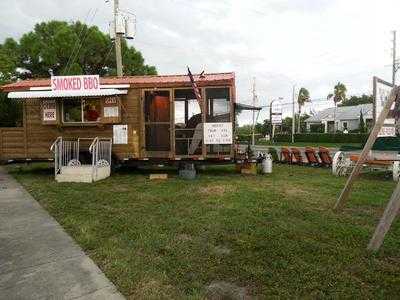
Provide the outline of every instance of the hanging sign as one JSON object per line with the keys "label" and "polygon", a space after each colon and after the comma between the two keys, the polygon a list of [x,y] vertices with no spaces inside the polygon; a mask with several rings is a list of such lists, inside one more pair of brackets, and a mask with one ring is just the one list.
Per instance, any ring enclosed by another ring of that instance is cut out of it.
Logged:
{"label": "hanging sign", "polygon": [[274,125],[281,125],[282,123],[282,114],[274,114],[272,115],[271,116],[271,123]]}
{"label": "hanging sign", "polygon": [[75,76],[51,76],[51,89],[54,91],[83,91],[100,90],[100,82],[99,75],[79,75]]}
{"label": "hanging sign", "polygon": [[56,101],[54,100],[43,100],[42,105],[42,110],[43,116],[42,114],[43,121],[48,122],[52,122],[57,120],[56,103]]}
{"label": "hanging sign", "polygon": [[[388,98],[393,87],[393,85],[381,79],[374,77],[373,80],[374,107],[374,120],[377,120]],[[393,104],[387,118],[384,123],[378,135],[378,137],[396,136],[395,123],[394,115],[394,111],[395,102]]]}
{"label": "hanging sign", "polygon": [[120,123],[121,119],[121,106],[120,99],[117,97],[106,97],[102,99],[102,123],[107,124],[111,124]]}
{"label": "hanging sign", "polygon": [[275,102],[276,101],[272,102],[271,107],[270,114],[271,112],[271,123],[274,125],[281,125],[282,123],[282,106],[280,102],[277,101]]}
{"label": "hanging sign", "polygon": [[113,144],[128,144],[128,125],[113,125]]}
{"label": "hanging sign", "polygon": [[219,123],[205,123],[204,126],[204,143],[207,144],[232,144],[232,123],[228,122],[223,122]]}
{"label": "hanging sign", "polygon": [[107,118],[119,117],[119,107],[117,106],[105,106],[104,109],[104,117]]}

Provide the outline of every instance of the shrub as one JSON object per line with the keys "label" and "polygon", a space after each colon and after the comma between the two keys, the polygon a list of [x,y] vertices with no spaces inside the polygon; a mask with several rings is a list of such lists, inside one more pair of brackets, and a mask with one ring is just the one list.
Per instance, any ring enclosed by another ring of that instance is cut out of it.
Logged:
{"label": "shrub", "polygon": [[[335,134],[329,133],[306,133],[302,134],[295,134],[295,141],[298,142],[322,143],[357,143],[364,144],[367,139],[369,134],[364,133],[362,134],[351,133],[347,134],[339,133]],[[291,134],[277,134],[274,139],[277,142],[291,142]]]}
{"label": "shrub", "polygon": [[270,147],[269,146],[268,151],[270,155],[271,153],[272,159],[274,162],[279,162],[279,159],[277,151],[274,147]]}

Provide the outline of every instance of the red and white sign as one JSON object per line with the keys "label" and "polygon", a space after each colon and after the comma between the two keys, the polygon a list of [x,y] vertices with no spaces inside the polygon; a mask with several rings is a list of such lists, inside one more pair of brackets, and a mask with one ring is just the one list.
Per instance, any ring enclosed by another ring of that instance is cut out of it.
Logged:
{"label": "red and white sign", "polygon": [[100,82],[99,75],[80,75],[76,76],[51,76],[51,89],[54,91],[81,91],[100,90]]}

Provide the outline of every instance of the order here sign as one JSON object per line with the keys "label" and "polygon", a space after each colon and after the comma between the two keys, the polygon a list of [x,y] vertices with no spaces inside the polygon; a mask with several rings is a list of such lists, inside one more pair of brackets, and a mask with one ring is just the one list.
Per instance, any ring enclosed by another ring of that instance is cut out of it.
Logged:
{"label": "order here sign", "polygon": [[75,76],[51,76],[51,89],[54,91],[79,91],[100,90],[100,82],[99,75],[79,75]]}

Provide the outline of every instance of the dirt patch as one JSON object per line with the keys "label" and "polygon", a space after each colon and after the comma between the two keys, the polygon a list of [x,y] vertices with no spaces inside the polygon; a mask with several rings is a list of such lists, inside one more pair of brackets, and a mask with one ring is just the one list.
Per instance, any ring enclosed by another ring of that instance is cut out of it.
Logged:
{"label": "dirt patch", "polygon": [[286,185],[283,191],[286,196],[291,197],[298,197],[311,196],[314,194],[309,191],[307,191],[298,186],[292,186]]}
{"label": "dirt patch", "polygon": [[233,191],[233,187],[225,185],[207,185],[209,186],[199,188],[199,192],[203,195],[210,196],[221,196],[228,192],[229,192]]}
{"label": "dirt patch", "polygon": [[169,299],[180,298],[182,295],[178,292],[174,286],[167,284],[155,279],[149,279],[147,280],[141,280],[135,287],[133,293],[129,295],[129,299]]}
{"label": "dirt patch", "polygon": [[251,298],[247,293],[247,289],[228,282],[222,281],[217,281],[212,283],[206,287],[206,295],[207,299],[214,300],[242,300]]}
{"label": "dirt patch", "polygon": [[178,241],[185,242],[190,241],[192,240],[192,236],[188,234],[182,233],[184,234],[179,234],[176,236],[176,240]]}
{"label": "dirt patch", "polygon": [[231,251],[229,248],[222,246],[216,246],[215,248],[214,246],[213,252],[218,255],[225,256],[223,255],[228,255],[232,252]]}
{"label": "dirt patch", "polygon": [[132,190],[132,187],[128,185],[115,185],[117,186],[113,187],[113,192],[119,193],[120,192],[128,192]]}

